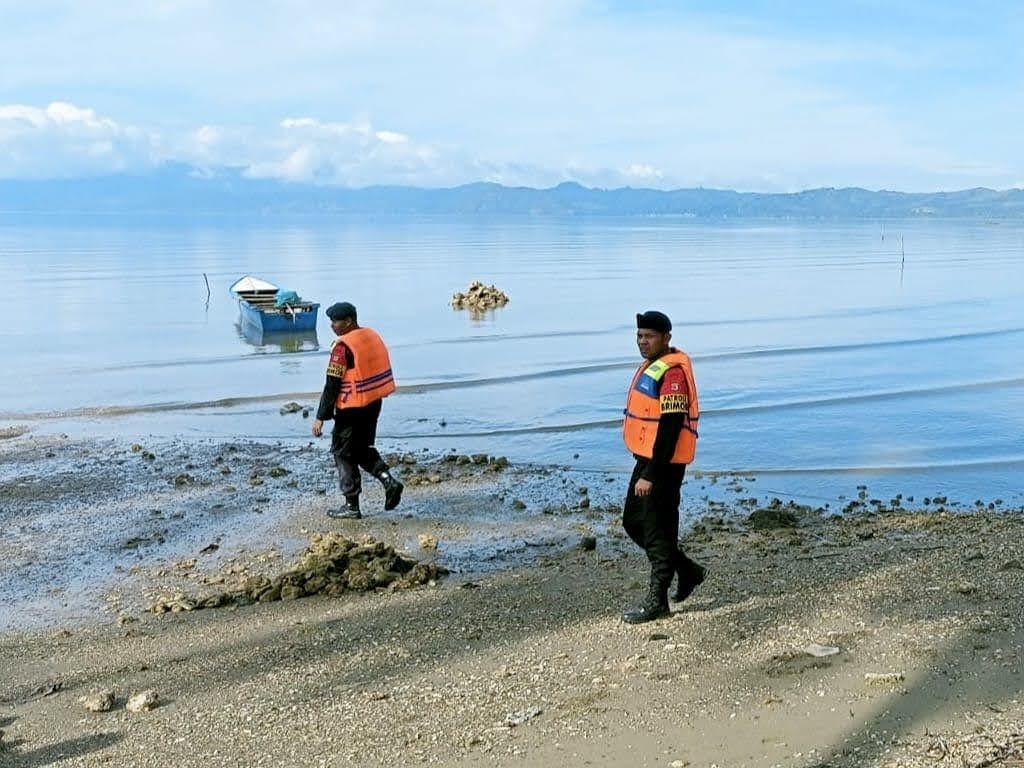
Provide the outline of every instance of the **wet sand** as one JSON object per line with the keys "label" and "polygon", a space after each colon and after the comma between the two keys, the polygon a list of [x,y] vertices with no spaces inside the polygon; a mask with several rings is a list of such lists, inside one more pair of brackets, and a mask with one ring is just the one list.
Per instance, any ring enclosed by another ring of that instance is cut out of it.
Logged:
{"label": "wet sand", "polygon": [[[323,513],[341,502],[327,441],[260,442],[174,439],[129,441],[28,434],[0,442],[0,519],[7,533],[0,542],[0,630],[95,622],[98,613],[111,617],[143,609],[156,584],[170,589],[192,586],[204,575],[239,566],[257,572],[296,554],[308,543],[310,531],[328,529],[371,535],[400,549],[417,550],[421,534],[439,539],[438,549],[420,554],[437,559],[456,574],[487,572],[532,562],[538,554],[569,549],[584,535],[600,533],[614,517],[621,489],[605,474],[515,468],[499,455],[400,453],[386,456],[408,485],[400,509],[384,514],[379,483],[368,477],[363,498],[365,518],[357,524],[330,521]],[[193,560],[197,567],[182,570],[181,563]]]}
{"label": "wet sand", "polygon": [[[6,630],[0,637],[0,765],[304,766],[315,765],[963,766],[1016,765],[1024,758],[1024,514],[1019,510],[928,510],[865,504],[839,519],[803,509],[754,510],[740,505],[721,507],[685,532],[688,551],[712,569],[708,581],[666,619],[637,627],[621,623],[621,609],[642,596],[646,564],[616,523],[621,479],[425,456],[397,464],[404,479],[418,478],[395,513],[381,514],[378,489],[368,489],[364,522],[334,522],[322,515],[335,498],[324,447],[173,441],[155,445],[35,438],[29,433],[2,442],[4,522],[12,532],[1,547]],[[428,586],[159,615],[144,610],[168,591],[200,592],[226,572],[279,573],[316,531],[372,536],[427,562],[449,562],[457,572]],[[160,705],[148,712],[127,712],[127,696],[149,688],[159,693]],[[111,711],[89,713],[79,698],[105,689],[115,693]],[[53,521],[39,515],[66,516],[67,538],[47,534]],[[597,538],[592,552],[576,546],[586,534]],[[420,547],[422,534],[438,539],[438,549]]]}

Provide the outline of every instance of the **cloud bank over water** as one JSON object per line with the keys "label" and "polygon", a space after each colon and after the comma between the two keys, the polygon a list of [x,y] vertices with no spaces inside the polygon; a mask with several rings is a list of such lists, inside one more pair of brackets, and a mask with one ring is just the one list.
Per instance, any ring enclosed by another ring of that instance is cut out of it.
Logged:
{"label": "cloud bank over water", "polygon": [[832,3],[624,2],[617,0],[523,0],[513,3],[289,0],[255,4],[232,0],[170,0],[130,5],[91,0],[0,1],[0,178],[33,178],[143,170],[171,160],[212,167],[232,164],[257,177],[351,186],[374,184],[450,185],[475,181],[542,187],[569,180],[595,186],[726,187],[752,191],[789,191],[826,185],[925,191],[983,186],[1002,188],[1024,184],[1017,128],[1024,119],[1024,20],[1014,2],[994,0],[978,8],[918,1],[887,5],[851,0]]}
{"label": "cloud bank over water", "polygon": [[200,169],[237,168],[250,178],[351,187],[376,185],[451,186],[485,180],[510,186],[549,186],[568,180],[595,186],[661,185],[666,175],[649,164],[635,163],[621,169],[568,167],[546,168],[525,163],[498,163],[475,158],[456,148],[419,141],[400,131],[375,127],[367,118],[348,121],[322,121],[312,117],[286,117],[275,124],[258,128],[204,125],[172,135],[124,123],[90,108],[54,101],[42,107],[20,104],[0,105],[0,178],[74,178],[120,173],[143,174],[166,164],[183,163]]}

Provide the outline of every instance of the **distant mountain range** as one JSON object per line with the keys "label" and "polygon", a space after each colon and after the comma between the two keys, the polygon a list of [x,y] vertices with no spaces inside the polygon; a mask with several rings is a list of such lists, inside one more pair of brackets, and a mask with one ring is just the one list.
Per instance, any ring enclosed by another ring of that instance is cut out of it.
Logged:
{"label": "distant mountain range", "polygon": [[66,180],[0,180],[0,214],[97,214],[323,216],[350,214],[481,214],[582,216],[662,216],[708,218],[843,219],[929,217],[964,217],[988,219],[1024,219],[1024,189],[999,191],[981,188],[950,192],[909,193],[848,188],[823,188],[794,193],[754,193],[700,188],[663,191],[639,188],[595,189],[568,182],[549,189],[508,187],[492,183],[475,183],[440,189],[393,186],[378,186],[356,189],[249,178],[236,168],[209,172],[175,164],[145,175],[122,175]]}

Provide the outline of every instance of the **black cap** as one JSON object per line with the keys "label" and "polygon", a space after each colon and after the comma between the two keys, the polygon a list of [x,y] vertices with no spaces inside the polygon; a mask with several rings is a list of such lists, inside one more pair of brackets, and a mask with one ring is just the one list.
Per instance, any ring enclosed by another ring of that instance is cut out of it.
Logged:
{"label": "black cap", "polygon": [[348,302],[339,302],[332,305],[326,309],[326,315],[333,321],[337,321],[350,318],[356,321],[357,315],[356,307],[352,304]]}
{"label": "black cap", "polygon": [[636,315],[637,328],[654,330],[660,333],[669,333],[672,329],[672,323],[668,316],[659,311],[650,310]]}

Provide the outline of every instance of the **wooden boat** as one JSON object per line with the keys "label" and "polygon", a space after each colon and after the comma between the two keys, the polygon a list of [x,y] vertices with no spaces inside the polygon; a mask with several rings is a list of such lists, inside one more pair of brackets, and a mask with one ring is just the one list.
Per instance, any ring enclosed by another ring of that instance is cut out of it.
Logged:
{"label": "wooden boat", "polygon": [[251,326],[263,333],[307,330],[316,328],[317,314],[319,303],[304,301],[292,292],[293,301],[275,285],[259,278],[248,275],[239,279],[231,286],[230,290],[238,300],[242,324]]}

